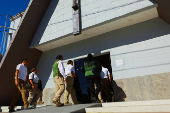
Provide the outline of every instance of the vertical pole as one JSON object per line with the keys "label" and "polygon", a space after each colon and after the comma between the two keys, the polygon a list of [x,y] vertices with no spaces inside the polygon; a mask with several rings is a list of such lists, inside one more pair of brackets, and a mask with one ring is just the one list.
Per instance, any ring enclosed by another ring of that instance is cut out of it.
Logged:
{"label": "vertical pole", "polygon": [[[5,29],[4,27],[4,34],[3,32],[4,41],[3,48],[2,55],[4,55],[4,49],[6,40],[6,36]],[[5,28],[7,25],[7,23],[8,15],[7,13],[5,24]]]}
{"label": "vertical pole", "polygon": [[[1,45],[0,52],[1,54],[1,50],[3,46],[2,43],[3,45],[4,40],[5,36],[4,38],[5,34],[5,27],[4,29],[2,40]],[[8,15],[7,13],[6,17],[5,26],[6,27]],[[3,56],[3,53],[2,54]]]}

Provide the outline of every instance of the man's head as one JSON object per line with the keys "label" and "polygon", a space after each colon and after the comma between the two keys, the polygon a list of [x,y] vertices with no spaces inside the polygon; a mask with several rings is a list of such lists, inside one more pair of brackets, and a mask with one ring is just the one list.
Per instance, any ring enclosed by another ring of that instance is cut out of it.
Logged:
{"label": "man's head", "polygon": [[28,59],[26,58],[22,60],[22,63],[26,66],[28,66]]}
{"label": "man's head", "polygon": [[61,55],[57,55],[56,59],[61,60],[63,60],[63,56]]}
{"label": "man's head", "polygon": [[67,63],[69,66],[69,64],[73,65],[73,61],[71,60],[70,59]]}
{"label": "man's head", "polygon": [[31,72],[35,72],[33,73],[37,74],[37,68],[32,68]]}

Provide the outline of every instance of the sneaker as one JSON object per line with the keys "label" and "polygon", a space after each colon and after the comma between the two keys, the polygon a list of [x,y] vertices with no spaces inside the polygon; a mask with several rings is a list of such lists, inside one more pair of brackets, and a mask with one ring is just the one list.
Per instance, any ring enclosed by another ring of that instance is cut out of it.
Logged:
{"label": "sneaker", "polygon": [[33,109],[34,109],[34,105],[29,105],[25,108],[24,109],[24,110]]}
{"label": "sneaker", "polygon": [[72,103],[66,102],[68,103],[64,103],[64,105],[72,105]]}
{"label": "sneaker", "polygon": [[60,107],[65,105],[60,103],[61,102],[56,102],[56,107]]}
{"label": "sneaker", "polygon": [[37,102],[37,105],[41,105],[45,103],[43,102]]}

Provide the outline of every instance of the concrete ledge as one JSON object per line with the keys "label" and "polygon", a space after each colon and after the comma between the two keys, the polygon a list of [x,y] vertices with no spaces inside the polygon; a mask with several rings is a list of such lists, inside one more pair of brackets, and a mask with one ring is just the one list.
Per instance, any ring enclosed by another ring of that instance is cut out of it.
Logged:
{"label": "concrete ledge", "polygon": [[102,103],[102,107],[120,107],[127,106],[125,107],[130,106],[149,106],[156,105],[154,106],[161,105],[170,105],[170,100],[153,100],[151,101],[139,101],[125,102],[116,102],[112,103],[114,102],[110,103]]}
{"label": "concrete ledge", "polygon": [[86,113],[105,113],[109,112],[109,113],[113,112],[111,113],[115,112],[113,113],[118,112],[170,112],[170,107],[169,107],[170,105],[161,105],[159,106],[142,106],[132,107],[134,106],[126,107],[111,107],[101,108],[103,107],[99,108],[86,108]]}
{"label": "concrete ledge", "polygon": [[[9,106],[0,106],[0,112],[9,112]],[[24,106],[15,106],[15,109],[13,110],[17,111],[24,110]],[[46,105],[37,105],[36,108],[46,107]]]}
{"label": "concrete ledge", "polygon": [[110,103],[103,103],[102,106],[104,107],[97,108],[93,107],[95,108],[85,108],[86,113],[91,113],[93,112],[98,113],[105,112],[103,113],[110,112],[108,113],[113,112],[170,112],[170,100],[155,100],[153,101],[142,101],[130,102],[126,102]]}

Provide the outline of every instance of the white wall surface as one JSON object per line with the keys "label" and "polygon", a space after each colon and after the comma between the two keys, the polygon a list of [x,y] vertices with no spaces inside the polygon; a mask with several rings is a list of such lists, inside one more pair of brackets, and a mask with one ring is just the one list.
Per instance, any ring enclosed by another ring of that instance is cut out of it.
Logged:
{"label": "white wall surface", "polygon": [[[19,24],[22,17],[18,18],[10,23],[10,28],[15,29],[17,29]],[[9,33],[12,33],[12,36],[8,36],[7,44],[6,49],[9,45],[11,40],[13,35],[14,35],[15,31],[16,30],[9,30]]]}
{"label": "white wall surface", "polygon": [[[44,88],[51,88],[55,87],[53,80],[52,66],[55,61],[55,59],[58,54],[62,54],[65,60],[65,62],[70,59],[76,59],[84,57],[89,53],[94,53],[94,55],[100,55],[103,51],[107,52],[110,51],[111,58],[112,64],[113,76],[115,80],[120,79],[153,74],[160,73],[169,72],[170,66],[170,25],[165,22],[160,18],[156,18],[151,20],[114,31],[98,36],[94,37],[84,40],[68,45],[44,52],[37,66],[38,70],[38,74],[42,80]],[[114,60],[124,59],[124,65],[121,67],[115,67]]]}
{"label": "white wall surface", "polygon": [[[148,7],[153,5],[153,3],[149,0],[81,0],[81,4],[82,22],[82,29],[88,28],[89,27],[106,21],[114,18],[119,17],[132,12]],[[71,33],[73,32],[72,12],[72,0],[52,0],[51,4],[49,6],[48,10],[47,10],[35,35],[31,45],[32,46],[38,45],[49,41],[60,37]]]}

